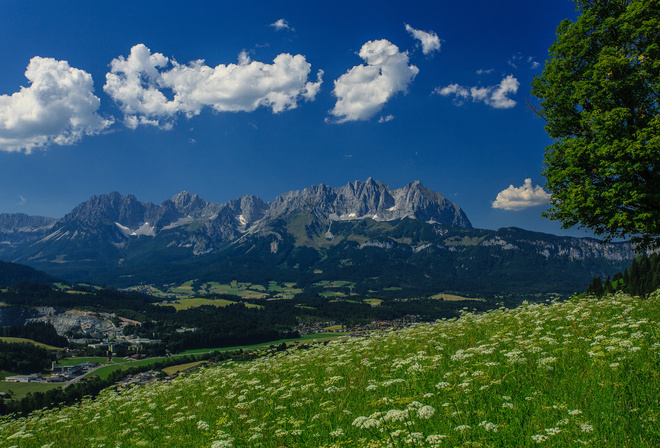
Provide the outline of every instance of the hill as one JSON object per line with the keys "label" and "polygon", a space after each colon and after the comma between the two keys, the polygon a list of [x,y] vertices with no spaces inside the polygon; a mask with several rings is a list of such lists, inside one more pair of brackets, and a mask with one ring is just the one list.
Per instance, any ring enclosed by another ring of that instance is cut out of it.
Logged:
{"label": "hill", "polygon": [[7,287],[20,282],[35,282],[39,283],[52,284],[61,280],[44,272],[40,271],[28,266],[9,262],[0,261],[0,287]]}
{"label": "hill", "polygon": [[656,423],[659,414],[658,339],[655,329],[660,322],[660,293],[654,293],[647,301],[620,294],[600,300],[591,297],[544,304],[527,304],[515,309],[501,309],[412,327],[401,331],[380,333],[269,353],[254,361],[212,366],[167,382],[153,382],[143,387],[105,391],[95,400],[86,400],[78,406],[39,412],[25,419],[0,419],[0,446],[42,447],[45,443],[70,447],[109,446],[305,447],[470,446],[616,446],[655,447],[660,444]]}

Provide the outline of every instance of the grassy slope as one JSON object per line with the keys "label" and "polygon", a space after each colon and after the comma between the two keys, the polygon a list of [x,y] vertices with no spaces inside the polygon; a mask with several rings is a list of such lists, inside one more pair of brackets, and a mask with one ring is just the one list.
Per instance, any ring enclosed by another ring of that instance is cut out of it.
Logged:
{"label": "grassy slope", "polygon": [[12,396],[17,399],[23,399],[28,393],[45,392],[62,386],[58,383],[21,383],[4,381],[0,381],[0,392],[11,392]]}
{"label": "grassy slope", "polygon": [[71,447],[130,446],[171,447],[180,446],[221,447],[398,447],[481,446],[486,447],[571,446],[660,447],[660,436],[656,422],[660,414],[660,342],[657,335],[660,322],[660,293],[642,301],[621,295],[598,301],[589,298],[545,305],[526,305],[514,310],[497,310],[481,315],[466,314],[462,318],[364,338],[343,338],[305,350],[292,350],[249,363],[230,363],[201,370],[167,384],[157,383],[120,392],[108,390],[96,400],[60,410],[38,412],[27,419],[0,419],[0,447],[66,446]]}
{"label": "grassy slope", "polygon": [[31,339],[22,338],[14,337],[0,337],[0,341],[15,343],[28,343],[36,345],[42,347],[46,348],[48,350],[61,350],[63,349],[38,342]]}

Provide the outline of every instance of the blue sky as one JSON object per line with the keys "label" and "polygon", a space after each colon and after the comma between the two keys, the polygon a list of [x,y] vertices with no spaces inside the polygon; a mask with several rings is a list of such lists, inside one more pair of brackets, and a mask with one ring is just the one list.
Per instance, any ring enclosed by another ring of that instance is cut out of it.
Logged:
{"label": "blue sky", "polygon": [[7,0],[0,3],[0,211],[60,217],[91,196],[116,191],[158,204],[184,189],[220,204],[248,193],[272,201],[278,194],[320,183],[336,187],[373,177],[397,189],[416,179],[460,205],[475,227],[492,229],[512,226],[558,234],[585,235],[581,230],[561,231],[559,225],[539,216],[549,200],[541,174],[544,148],[551,143],[539,118],[529,109],[531,80],[541,72],[560,20],[576,18],[574,3],[566,0],[331,2],[270,1],[244,2],[116,1],[108,2]]}

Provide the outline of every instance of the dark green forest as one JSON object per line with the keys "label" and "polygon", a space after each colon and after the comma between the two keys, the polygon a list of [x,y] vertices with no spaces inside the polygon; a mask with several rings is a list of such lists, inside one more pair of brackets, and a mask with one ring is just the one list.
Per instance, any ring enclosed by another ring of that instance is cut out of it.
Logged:
{"label": "dark green forest", "polygon": [[68,340],[66,337],[58,335],[54,327],[48,324],[35,322],[29,322],[23,325],[16,325],[0,327],[0,337],[13,337],[29,339],[48,345],[61,348],[70,346]]}
{"label": "dark green forest", "polygon": [[597,296],[601,296],[618,291],[624,292],[634,296],[646,297],[651,293],[660,288],[660,254],[656,253],[649,254],[642,254],[632,261],[631,265],[622,272],[618,272],[611,277],[607,276],[603,281],[600,277],[595,277],[587,288],[586,292]]}
{"label": "dark green forest", "polygon": [[50,363],[54,359],[45,348],[29,343],[17,343],[0,341],[0,370],[20,373],[25,374],[39,372],[48,367]]}

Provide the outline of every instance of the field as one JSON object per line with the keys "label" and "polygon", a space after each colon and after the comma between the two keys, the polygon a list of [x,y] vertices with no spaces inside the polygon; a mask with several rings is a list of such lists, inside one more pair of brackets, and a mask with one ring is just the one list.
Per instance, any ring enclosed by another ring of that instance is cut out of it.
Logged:
{"label": "field", "polygon": [[272,281],[267,286],[243,282],[233,281],[229,283],[206,282],[194,288],[195,281],[191,280],[179,285],[174,284],[161,288],[157,288],[153,285],[128,288],[130,290],[140,291],[158,297],[169,299],[184,299],[207,295],[220,294],[225,294],[234,295],[244,299],[291,299],[296,294],[302,292],[302,289],[296,288],[294,283],[280,283]]}
{"label": "field", "polygon": [[0,337],[0,341],[15,343],[28,343],[36,345],[42,347],[46,348],[48,350],[62,350],[62,348],[60,348],[48,345],[34,341],[30,339],[21,338],[13,337]]}
{"label": "field", "polygon": [[443,293],[442,293],[431,296],[430,298],[433,299],[449,301],[483,301],[483,299],[471,298],[456,295]]}
{"label": "field", "polygon": [[301,350],[294,348],[249,362],[229,362],[199,370],[168,383],[155,383],[122,391],[106,390],[96,399],[59,410],[39,411],[26,419],[0,419],[0,447],[81,447],[126,446],[171,447],[183,446],[219,447],[487,447],[578,446],[660,447],[657,421],[660,416],[660,339],[660,293],[645,301],[620,294],[600,300],[586,298],[543,304],[526,304],[514,310],[500,309],[481,314],[464,313],[462,317],[361,338],[339,338]]}
{"label": "field", "polygon": [[[238,303],[238,302],[231,301],[223,299],[210,299],[202,298],[194,297],[196,298],[179,299],[174,302],[168,303],[158,303],[158,305],[165,306],[172,306],[178,311],[206,305],[214,306],[218,307],[222,307]],[[243,304],[247,307],[259,308],[259,305],[248,303]]]}
{"label": "field", "polygon": [[204,363],[204,361],[198,361],[196,362],[189,363],[163,368],[163,372],[168,375],[172,375],[176,373],[182,372],[190,368],[195,367],[199,365]]}
{"label": "field", "polygon": [[[70,366],[79,364],[87,362],[97,362],[103,364],[107,362],[107,357],[76,357],[72,358],[65,358],[58,361],[58,365],[63,366]],[[118,363],[123,363],[127,361],[121,358],[113,358],[113,362]]]}
{"label": "field", "polygon": [[20,399],[25,397],[28,393],[45,392],[49,390],[61,387],[61,384],[53,383],[21,383],[4,381],[0,381],[0,392],[11,392],[13,398]]}

